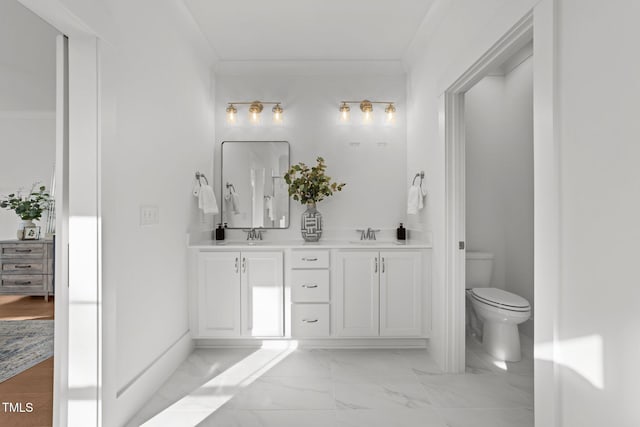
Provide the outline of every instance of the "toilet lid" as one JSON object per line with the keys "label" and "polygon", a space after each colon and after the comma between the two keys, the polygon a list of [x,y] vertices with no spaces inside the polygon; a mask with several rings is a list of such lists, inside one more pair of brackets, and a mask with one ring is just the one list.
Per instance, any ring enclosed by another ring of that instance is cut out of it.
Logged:
{"label": "toilet lid", "polygon": [[486,302],[492,305],[498,305],[506,309],[521,311],[530,309],[530,304],[526,299],[515,294],[496,288],[474,288],[470,291],[478,300]]}

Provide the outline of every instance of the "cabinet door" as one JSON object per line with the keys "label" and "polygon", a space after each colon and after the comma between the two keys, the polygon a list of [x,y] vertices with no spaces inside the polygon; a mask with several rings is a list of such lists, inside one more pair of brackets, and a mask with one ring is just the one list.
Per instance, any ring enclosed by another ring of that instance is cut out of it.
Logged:
{"label": "cabinet door", "polygon": [[240,252],[198,252],[198,337],[228,337],[240,335],[240,308],[241,304],[240,273]]}
{"label": "cabinet door", "polygon": [[380,253],[380,336],[419,336],[421,332],[421,263],[420,253],[416,251],[388,251]]}
{"label": "cabinet door", "polygon": [[246,336],[273,337],[279,337],[284,335],[284,325],[283,321],[284,313],[283,301],[284,295],[283,266],[283,259],[282,252],[243,252],[241,261],[242,277],[242,334]]}
{"label": "cabinet door", "polygon": [[336,257],[337,261],[335,287],[335,313],[336,325],[335,332],[337,336],[348,337],[361,337],[378,336],[379,322],[379,261],[377,252],[357,251],[337,252]]}

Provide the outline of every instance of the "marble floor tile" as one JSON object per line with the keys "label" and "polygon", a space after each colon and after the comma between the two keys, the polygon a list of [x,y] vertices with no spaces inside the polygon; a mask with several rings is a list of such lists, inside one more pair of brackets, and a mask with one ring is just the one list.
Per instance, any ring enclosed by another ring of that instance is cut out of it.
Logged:
{"label": "marble floor tile", "polygon": [[408,365],[399,353],[393,350],[382,350],[371,349],[367,350],[331,350],[331,375],[334,380],[346,381],[361,382],[363,378],[408,378],[415,377],[415,373]]}
{"label": "marble floor tile", "polygon": [[474,338],[467,338],[467,373],[463,375],[443,375],[427,349],[366,349],[338,350],[298,349],[285,355],[279,350],[233,349],[196,349],[127,425],[131,426],[148,425],[239,427],[334,427],[533,427],[533,358],[523,350],[523,361],[516,363],[500,363],[486,353]]}
{"label": "marble floor tile", "polygon": [[283,360],[266,372],[262,377],[296,377],[319,378],[323,378],[327,379],[331,378],[331,356],[327,350],[314,350],[297,350],[290,354]]}
{"label": "marble floor tile", "polygon": [[525,394],[508,384],[501,376],[493,374],[479,374],[477,375],[447,375],[423,377],[422,382],[427,390],[430,401],[437,407],[448,408],[497,408],[530,407],[532,403]]}
{"label": "marble floor tile", "polygon": [[493,367],[486,362],[481,358],[471,351],[466,351],[466,374],[487,374],[494,373],[496,368]]}
{"label": "marble floor tile", "polygon": [[446,422],[445,426],[452,427],[534,427],[534,414],[532,409],[528,408],[502,408],[498,409],[440,409],[439,411]]}
{"label": "marble floor tile", "polygon": [[337,411],[337,425],[340,427],[448,427],[439,413],[432,409],[372,409],[368,410]]}
{"label": "marble floor tile", "polygon": [[426,408],[431,406],[428,395],[424,387],[419,383],[408,383],[397,382],[380,384],[372,383],[334,383],[334,389],[335,399],[337,408],[343,410],[378,409],[394,409],[402,408],[407,409],[422,408]]}
{"label": "marble floor tile", "polygon": [[534,378],[532,375],[508,374],[504,376],[505,381],[511,386],[517,389],[523,393],[528,398],[531,403],[531,406],[533,406],[534,396]]}
{"label": "marble floor tile", "polygon": [[415,375],[437,375],[442,374],[441,370],[433,359],[428,350],[424,349],[403,349],[397,351],[401,358],[403,363],[412,370]]}
{"label": "marble floor tile", "polygon": [[234,409],[252,409],[257,410],[280,409],[285,410],[308,409],[335,409],[335,403],[333,391],[333,385],[330,380],[295,377],[262,377],[241,391],[229,402],[228,406]]}
{"label": "marble floor tile", "polygon": [[334,410],[323,411],[323,410],[308,411],[300,410],[259,410],[255,411],[245,410],[229,410],[226,409],[217,411],[202,422],[197,426],[204,427],[314,427],[333,427],[337,425],[336,414]]}

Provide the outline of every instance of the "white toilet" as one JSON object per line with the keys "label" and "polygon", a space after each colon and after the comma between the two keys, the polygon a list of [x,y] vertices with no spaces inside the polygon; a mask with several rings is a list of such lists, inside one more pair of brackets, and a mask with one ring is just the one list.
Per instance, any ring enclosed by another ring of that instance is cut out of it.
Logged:
{"label": "white toilet", "polygon": [[514,362],[521,360],[520,340],[517,325],[524,322],[530,318],[531,306],[526,299],[515,294],[496,288],[490,287],[493,267],[493,254],[482,252],[466,252],[466,281],[467,295],[472,304],[472,310],[482,323],[482,343],[484,350],[499,360]]}

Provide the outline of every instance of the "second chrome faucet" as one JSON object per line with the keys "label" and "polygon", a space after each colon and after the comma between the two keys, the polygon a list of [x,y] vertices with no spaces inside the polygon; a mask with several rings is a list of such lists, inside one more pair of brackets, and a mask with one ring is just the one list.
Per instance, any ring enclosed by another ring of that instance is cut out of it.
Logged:
{"label": "second chrome faucet", "polygon": [[364,229],[357,229],[356,231],[360,233],[360,240],[376,240],[376,232],[380,232],[380,230],[378,229],[373,229],[369,227],[370,228]]}

